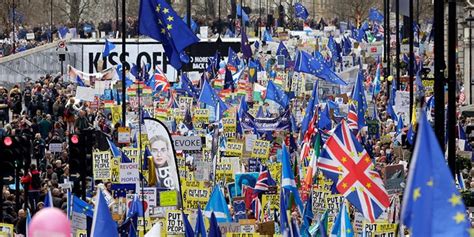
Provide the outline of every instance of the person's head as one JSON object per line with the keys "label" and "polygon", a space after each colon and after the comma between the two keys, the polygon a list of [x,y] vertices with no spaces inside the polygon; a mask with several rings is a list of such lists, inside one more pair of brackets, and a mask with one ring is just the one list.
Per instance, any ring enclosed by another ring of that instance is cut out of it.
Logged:
{"label": "person's head", "polygon": [[61,160],[56,160],[55,163],[56,168],[61,168],[62,167],[62,163]]}
{"label": "person's head", "polygon": [[26,214],[25,210],[21,209],[18,211],[18,217],[21,218],[26,218]]}
{"label": "person's head", "polygon": [[37,169],[36,164],[31,164],[30,167],[31,172],[32,171]]}
{"label": "person's head", "polygon": [[53,169],[52,165],[47,165],[46,170],[48,174],[49,174],[53,173]]}
{"label": "person's head", "polygon": [[171,148],[169,145],[168,139],[162,136],[155,136],[150,139],[151,151],[153,158],[154,163],[159,167],[164,166],[170,158],[170,154]]}
{"label": "person's head", "polygon": [[44,205],[44,202],[38,202],[37,206],[37,210],[39,210],[43,209]]}

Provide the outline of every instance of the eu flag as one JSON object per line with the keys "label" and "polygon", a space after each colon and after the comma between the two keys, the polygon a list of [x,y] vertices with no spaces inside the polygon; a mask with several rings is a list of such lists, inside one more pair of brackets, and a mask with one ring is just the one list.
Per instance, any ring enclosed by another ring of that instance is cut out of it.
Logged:
{"label": "eu flag", "polygon": [[222,118],[223,113],[228,109],[227,105],[220,99],[214,90],[209,84],[206,80],[204,83],[202,87],[201,93],[199,97],[199,102],[205,103],[205,104],[213,106],[216,110],[216,115],[219,114],[219,118]]}
{"label": "eu flag", "polygon": [[452,175],[446,164],[446,160],[433,131],[429,124],[423,111],[419,123],[419,137],[423,138],[416,141],[408,176],[407,185],[404,194],[401,217],[402,222],[409,228],[412,236],[429,236],[433,237],[460,236],[469,236],[468,230],[470,226],[470,222],[466,216],[466,208],[457,189]]}
{"label": "eu flag", "polygon": [[172,66],[179,70],[182,66],[181,58],[180,56],[186,47],[198,42],[199,40],[194,33],[190,30],[173,9],[165,0],[141,0],[139,16],[139,32],[144,35],[146,35],[162,43],[166,54]]}
{"label": "eu flag", "polygon": [[81,199],[73,195],[72,198],[72,210],[73,212],[85,214],[87,216],[92,218],[93,216],[93,206],[89,204]]}
{"label": "eu flag", "polygon": [[371,8],[369,11],[369,20],[371,21],[382,22],[384,19],[384,17],[382,13],[375,8]]}
{"label": "eu flag", "polygon": [[242,27],[241,34],[241,50],[243,55],[245,59],[248,59],[252,57],[252,52],[248,38],[244,29]]}
{"label": "eu flag", "polygon": [[295,4],[294,8],[295,12],[295,16],[304,20],[306,20],[308,18],[309,14],[307,10],[302,3],[299,2]]}
{"label": "eu flag", "polygon": [[342,85],[346,85],[348,84],[338,76],[326,65],[323,58],[319,56],[320,54],[318,51],[316,55],[317,56],[313,57],[308,53],[303,51],[299,51],[296,58],[295,63],[294,72],[302,72],[314,75],[326,81],[336,84]]}

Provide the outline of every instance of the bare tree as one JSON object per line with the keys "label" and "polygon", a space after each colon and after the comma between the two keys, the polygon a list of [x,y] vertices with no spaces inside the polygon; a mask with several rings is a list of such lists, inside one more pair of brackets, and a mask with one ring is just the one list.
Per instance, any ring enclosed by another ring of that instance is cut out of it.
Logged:
{"label": "bare tree", "polygon": [[59,3],[58,4],[57,2],[55,7],[61,11],[63,15],[67,17],[72,25],[77,26],[78,24],[83,18],[86,13],[91,12],[91,10],[99,4],[99,0],[64,0]]}
{"label": "bare tree", "polygon": [[333,14],[336,17],[341,20],[350,21],[354,22],[358,25],[365,20],[368,16],[370,8],[374,7],[379,9],[383,9],[383,1],[377,0],[349,0],[351,1],[343,0],[333,0],[331,4],[327,10]]}

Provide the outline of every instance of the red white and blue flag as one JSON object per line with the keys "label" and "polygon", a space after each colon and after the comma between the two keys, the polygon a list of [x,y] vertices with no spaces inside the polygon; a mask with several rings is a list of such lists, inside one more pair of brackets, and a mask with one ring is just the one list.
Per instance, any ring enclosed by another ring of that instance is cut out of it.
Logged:
{"label": "red white and blue flag", "polygon": [[165,74],[157,67],[152,77],[153,85],[152,87],[154,92],[156,93],[161,92],[161,91],[166,92],[169,90],[170,86]]}
{"label": "red white and blue flag", "polygon": [[259,192],[257,193],[263,192],[268,190],[269,185],[268,180],[269,174],[268,170],[264,170],[266,171],[261,171],[258,178],[256,183],[254,187],[254,192]]}
{"label": "red white and blue flag", "polygon": [[349,106],[349,111],[347,117],[347,122],[350,129],[356,133],[358,132],[358,118],[357,109],[354,103],[350,103]]}
{"label": "red white and blue flag", "polygon": [[341,194],[345,196],[347,200],[363,214],[365,218],[369,220],[373,223],[390,204],[389,197],[386,191],[379,173],[375,171],[372,161],[367,152],[357,140],[350,130],[346,121],[342,120],[340,124],[335,128],[334,132],[324,145],[318,160],[318,166],[325,176],[329,178],[335,182],[337,191]]}

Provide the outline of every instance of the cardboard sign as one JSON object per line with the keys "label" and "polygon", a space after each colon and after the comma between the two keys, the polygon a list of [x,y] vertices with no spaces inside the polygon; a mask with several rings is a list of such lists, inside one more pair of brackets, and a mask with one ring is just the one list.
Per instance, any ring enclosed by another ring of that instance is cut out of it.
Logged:
{"label": "cardboard sign", "polygon": [[371,136],[377,136],[375,135],[379,134],[379,122],[376,120],[372,120],[368,119],[367,121],[368,131],[368,135]]}
{"label": "cardboard sign", "polygon": [[130,128],[128,127],[119,127],[118,130],[118,143],[121,144],[126,144],[130,143],[131,137],[130,132]]}
{"label": "cardboard sign", "polygon": [[252,151],[252,157],[257,158],[265,159],[265,160],[269,158],[270,154],[270,146],[271,146],[269,141],[261,140],[255,140]]}
{"label": "cardboard sign", "polygon": [[396,235],[398,224],[394,224],[386,222],[381,222],[371,223],[364,221],[363,228],[363,236],[370,237],[396,237]]}
{"label": "cardboard sign", "polygon": [[91,102],[93,102],[95,98],[95,90],[94,88],[78,86],[76,89],[76,94],[75,98],[79,100]]}
{"label": "cardboard sign", "polygon": [[62,143],[50,143],[49,146],[49,151],[53,153],[58,153],[62,152]]}
{"label": "cardboard sign", "polygon": [[110,164],[111,158],[111,154],[108,150],[104,152],[93,152],[92,156],[93,158],[93,173],[94,179],[99,180],[107,180],[111,178],[111,169]]}
{"label": "cardboard sign", "polygon": [[172,136],[174,144],[175,149],[178,151],[186,151],[201,150],[202,146],[201,137],[197,136]]}
{"label": "cardboard sign", "polygon": [[184,224],[183,217],[181,211],[177,211],[173,210],[172,211],[168,211],[166,214],[166,231],[168,235],[180,235],[184,233]]}
{"label": "cardboard sign", "polygon": [[225,156],[235,156],[242,157],[243,153],[243,143],[239,142],[227,142],[226,147]]}
{"label": "cardboard sign", "polygon": [[205,207],[210,198],[211,190],[202,182],[191,181],[187,181],[182,183],[183,197],[183,208],[188,209],[193,209],[197,210],[199,205],[202,207]]}
{"label": "cardboard sign", "polygon": [[405,177],[404,166],[400,164],[398,165],[390,165],[385,167],[384,178],[384,183],[387,190],[388,191],[395,192],[403,190],[402,184],[405,180]]}
{"label": "cardboard sign", "polygon": [[172,191],[164,191],[159,193],[160,199],[160,206],[176,206],[178,202],[178,198],[177,193],[175,190],[170,190]]}
{"label": "cardboard sign", "polygon": [[[139,149],[137,148],[128,147],[124,147],[123,149],[122,147],[122,151],[132,162],[136,163],[140,162],[138,161],[139,157]],[[143,157],[141,158],[146,158],[144,157]]]}
{"label": "cardboard sign", "polygon": [[123,163],[119,166],[120,171],[119,180],[120,183],[136,183],[140,182],[139,170],[139,166],[138,163]]}

